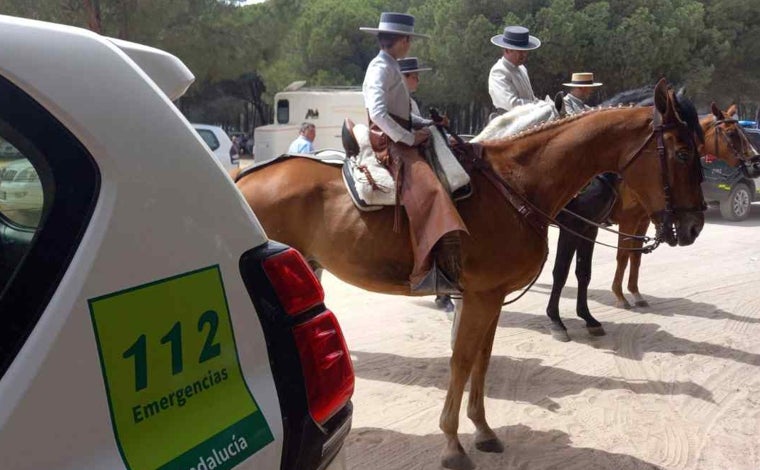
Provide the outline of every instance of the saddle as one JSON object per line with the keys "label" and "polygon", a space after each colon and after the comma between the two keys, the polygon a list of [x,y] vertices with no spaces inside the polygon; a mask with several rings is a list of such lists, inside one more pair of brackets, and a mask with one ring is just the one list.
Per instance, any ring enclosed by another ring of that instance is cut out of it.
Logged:
{"label": "saddle", "polygon": [[[380,151],[380,159],[387,150],[387,136],[375,133],[364,124],[354,124],[351,120],[345,119],[341,133],[343,144],[347,157],[342,169],[343,178],[352,199],[357,208],[363,211],[372,211],[379,210],[386,206],[396,206],[396,185],[390,172],[378,158],[377,152],[373,148]],[[432,125],[432,144],[425,148],[426,158],[441,182],[455,201],[469,197],[472,192],[469,176],[453,154],[442,134]]]}

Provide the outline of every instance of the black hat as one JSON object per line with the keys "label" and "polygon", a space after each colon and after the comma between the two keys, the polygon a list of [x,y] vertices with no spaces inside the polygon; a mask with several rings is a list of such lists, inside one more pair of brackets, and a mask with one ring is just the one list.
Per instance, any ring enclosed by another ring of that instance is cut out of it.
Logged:
{"label": "black hat", "polygon": [[420,34],[414,32],[414,16],[408,14],[388,12],[382,12],[379,23],[378,28],[362,27],[358,29],[376,35],[379,33],[383,33],[424,38],[429,38],[429,35]]}
{"label": "black hat", "polygon": [[491,37],[491,42],[499,47],[516,50],[531,50],[536,49],[541,46],[541,41],[536,37],[529,35],[529,31],[527,28],[520,26],[507,26],[504,30],[504,34]]}
{"label": "black hat", "polygon": [[414,72],[429,71],[433,69],[429,67],[420,67],[418,61],[418,57],[409,57],[405,58],[398,59],[398,63],[400,67],[401,72],[405,74]]}

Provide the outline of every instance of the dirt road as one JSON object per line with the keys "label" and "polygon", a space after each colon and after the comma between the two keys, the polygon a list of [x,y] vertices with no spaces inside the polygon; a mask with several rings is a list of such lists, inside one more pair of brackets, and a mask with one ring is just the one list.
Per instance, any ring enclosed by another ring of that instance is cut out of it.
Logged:
{"label": "dirt road", "polygon": [[[459,424],[462,442],[479,469],[647,469],[760,470],[760,206],[756,206],[749,220],[739,224],[723,222],[715,209],[708,212],[705,228],[693,247],[662,247],[642,260],[640,288],[652,307],[624,310],[616,308],[609,288],[615,268],[615,250],[597,246],[589,302],[593,314],[603,323],[608,336],[591,338],[574,312],[575,281],[571,274],[560,307],[573,342],[561,344],[550,337],[544,312],[550,288],[556,230],[550,229],[551,257],[533,291],[502,311],[487,382],[486,410],[489,423],[507,446],[504,454],[486,454],[475,450],[472,441],[473,426],[462,411]],[[448,380],[450,324],[445,314],[435,309],[431,298],[408,298],[372,294],[345,284],[326,274],[323,278],[329,307],[337,313],[352,353],[357,376],[353,430],[347,442],[348,465],[354,470],[436,469],[444,439],[438,425]],[[605,233],[599,239],[614,244],[617,238]]]}

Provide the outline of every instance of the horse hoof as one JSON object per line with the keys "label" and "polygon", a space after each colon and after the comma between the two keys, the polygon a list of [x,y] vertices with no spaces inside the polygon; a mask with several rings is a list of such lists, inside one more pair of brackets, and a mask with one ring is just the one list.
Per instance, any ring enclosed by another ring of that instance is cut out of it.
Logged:
{"label": "horse hoof", "polygon": [[639,300],[641,301],[636,301],[635,304],[636,307],[648,307],[650,306],[648,302],[645,300]]}
{"label": "horse hoof", "polygon": [[570,342],[571,340],[570,336],[569,335],[565,329],[560,329],[550,328],[551,334],[554,339],[557,340],[561,342]]}
{"label": "horse hoof", "polygon": [[594,327],[587,327],[587,329],[588,333],[592,336],[603,336],[607,334],[602,326],[596,326]]}
{"label": "horse hoof", "polygon": [[620,308],[628,310],[632,309],[632,305],[629,302],[625,301],[617,301],[615,305],[618,308]]}
{"label": "horse hoof", "polygon": [[482,441],[476,442],[475,446],[479,451],[491,453],[502,453],[504,450],[504,446],[501,441],[497,438],[493,438]]}
{"label": "horse hoof", "polygon": [[463,453],[454,453],[449,455],[444,455],[441,461],[441,467],[454,470],[471,470],[475,468],[475,465],[467,455]]}

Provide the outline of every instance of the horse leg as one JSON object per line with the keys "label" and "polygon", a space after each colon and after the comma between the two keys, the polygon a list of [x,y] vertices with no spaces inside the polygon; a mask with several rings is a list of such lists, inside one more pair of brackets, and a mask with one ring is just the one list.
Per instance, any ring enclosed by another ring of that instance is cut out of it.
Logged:
{"label": "horse leg", "polygon": [[[578,249],[576,257],[576,269],[575,273],[578,281],[578,291],[576,309],[577,315],[585,321],[588,332],[594,336],[604,336],[605,332],[601,324],[591,314],[587,304],[588,287],[591,277],[594,242],[585,240],[581,240],[578,245]],[[587,232],[589,238],[595,240],[599,230],[595,227]]]}
{"label": "horse leg", "polygon": [[[626,236],[620,233],[619,237],[618,248],[616,257],[617,265],[611,289],[616,297],[616,306],[620,308],[630,309],[633,308],[623,294],[622,283],[629,257],[629,251],[626,250],[629,244]],[[621,222],[620,231],[624,233]]]}
{"label": "horse leg", "polygon": [[[642,253],[639,251],[633,251],[630,256],[630,264],[628,284],[628,291],[633,295],[635,307],[649,307],[648,303],[640,293],[638,286],[639,273]],[[649,219],[645,217],[640,221],[635,234],[638,235],[645,235],[649,225]],[[637,240],[633,242],[633,246],[640,248],[643,246],[643,241]]]}
{"label": "horse leg", "polygon": [[491,355],[494,338],[499,319],[498,314],[489,326],[487,333],[477,354],[470,378],[470,393],[468,403],[467,414],[476,427],[475,440],[475,446],[479,451],[499,453],[503,452],[504,446],[487,423],[485,416],[484,399],[485,379]]}
{"label": "horse leg", "polygon": [[553,271],[553,281],[551,293],[547,307],[546,312],[551,322],[549,327],[553,338],[562,342],[568,342],[570,339],[565,326],[561,320],[559,313],[559,302],[562,290],[566,283],[570,268],[570,264],[576,251],[579,239],[565,230],[560,229],[554,266]]}
{"label": "horse leg", "polygon": [[474,293],[465,290],[462,301],[462,309],[458,316],[458,324],[452,357],[450,363],[450,379],[443,410],[441,414],[439,425],[446,438],[446,445],[442,453],[441,464],[444,468],[459,470],[471,470],[474,465],[463,449],[457,435],[462,397],[465,385],[469,377],[476,358],[489,332],[489,327],[498,317],[504,295],[503,291],[480,292]]}

